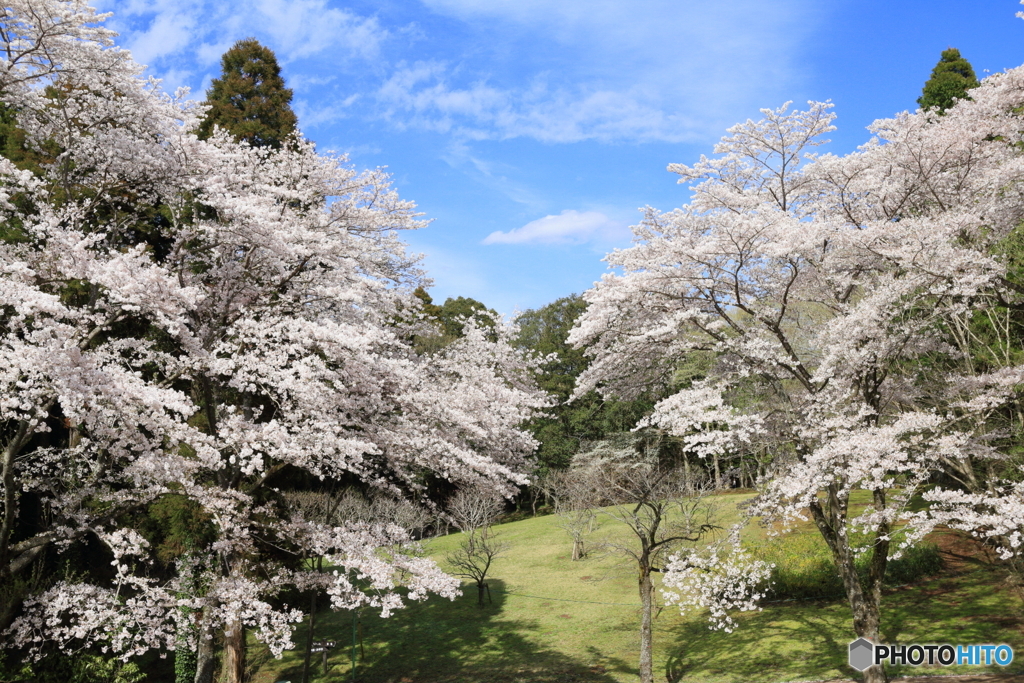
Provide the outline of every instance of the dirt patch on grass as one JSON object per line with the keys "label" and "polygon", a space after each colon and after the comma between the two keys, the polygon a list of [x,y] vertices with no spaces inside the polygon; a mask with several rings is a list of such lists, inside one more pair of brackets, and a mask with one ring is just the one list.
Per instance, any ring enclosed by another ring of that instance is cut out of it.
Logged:
{"label": "dirt patch on grass", "polygon": [[[992,548],[963,532],[950,529],[941,528],[929,534],[928,540],[935,543],[939,548],[944,564],[943,573],[954,576],[961,575],[980,568],[994,572],[1001,579],[994,586],[997,590],[1010,592],[1024,602],[1024,589],[1019,578],[1010,572],[1006,564],[998,558]],[[1024,620],[1014,615],[1002,624],[1009,625],[1008,620],[1016,621],[1018,627],[1024,630]]]}
{"label": "dirt patch on grass", "polygon": [[992,566],[998,564],[990,549],[976,539],[962,532],[956,530],[940,528],[928,535],[928,540],[934,543],[938,546],[947,570],[954,574],[960,574],[980,566]]}

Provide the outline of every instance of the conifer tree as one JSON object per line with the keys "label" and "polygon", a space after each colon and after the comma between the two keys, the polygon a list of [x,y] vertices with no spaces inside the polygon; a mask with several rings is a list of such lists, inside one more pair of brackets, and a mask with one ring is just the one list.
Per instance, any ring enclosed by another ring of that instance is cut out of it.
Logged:
{"label": "conifer tree", "polygon": [[942,52],[940,60],[933,69],[931,76],[924,86],[922,96],[916,100],[922,109],[937,109],[939,113],[943,113],[954,104],[956,100],[968,98],[968,90],[978,86],[979,82],[970,63],[962,57],[958,49],[948,48]]}
{"label": "conifer tree", "polygon": [[247,38],[236,42],[222,57],[222,76],[213,80],[207,95],[207,104],[211,106],[199,128],[199,136],[205,139],[211,135],[216,125],[231,133],[236,140],[248,142],[251,146],[280,148],[285,140],[296,131],[297,118],[290,106],[293,92],[285,86],[276,57],[272,51],[253,38]]}

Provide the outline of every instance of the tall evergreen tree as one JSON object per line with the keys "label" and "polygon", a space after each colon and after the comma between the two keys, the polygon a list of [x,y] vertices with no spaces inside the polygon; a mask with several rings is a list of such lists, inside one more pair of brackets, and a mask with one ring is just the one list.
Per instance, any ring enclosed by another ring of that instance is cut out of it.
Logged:
{"label": "tall evergreen tree", "polygon": [[243,140],[254,146],[280,148],[285,140],[296,131],[297,118],[290,106],[293,92],[285,86],[275,54],[252,37],[237,41],[222,57],[222,76],[213,80],[207,95],[207,104],[211,106],[199,129],[200,137],[206,138],[212,134],[215,125],[228,131],[238,140]]}
{"label": "tall evergreen tree", "polygon": [[956,100],[968,98],[968,90],[978,86],[979,82],[970,63],[962,57],[958,49],[948,48],[942,52],[940,60],[932,71],[931,76],[924,86],[922,96],[916,100],[922,109],[936,109],[941,113],[953,106]]}

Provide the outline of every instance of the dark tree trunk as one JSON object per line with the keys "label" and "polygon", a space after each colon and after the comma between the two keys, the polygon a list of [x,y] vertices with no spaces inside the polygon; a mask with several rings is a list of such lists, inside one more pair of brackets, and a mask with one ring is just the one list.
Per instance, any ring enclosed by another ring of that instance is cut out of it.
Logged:
{"label": "dark tree trunk", "polygon": [[[875,530],[875,540],[867,577],[863,582],[856,569],[855,554],[849,543],[848,534],[838,532],[845,524],[848,502],[838,494],[836,487],[829,487],[824,504],[817,502],[810,506],[812,517],[822,536],[829,547],[842,580],[852,614],[855,635],[879,643],[881,590],[889,549],[888,535],[889,525],[880,525]],[[863,671],[864,683],[884,683],[888,680],[883,667],[878,664]],[[875,504],[884,506],[884,494],[875,493]]]}

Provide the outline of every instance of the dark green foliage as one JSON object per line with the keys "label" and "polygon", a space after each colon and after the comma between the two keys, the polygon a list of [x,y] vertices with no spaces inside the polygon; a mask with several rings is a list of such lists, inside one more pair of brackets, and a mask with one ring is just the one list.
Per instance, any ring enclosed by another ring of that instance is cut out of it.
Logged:
{"label": "dark green foliage", "polygon": [[25,131],[17,125],[16,110],[5,103],[0,102],[0,155],[12,161],[19,169],[31,171],[37,175],[42,175],[41,164],[53,162],[53,158],[59,151],[56,145],[47,145],[47,151],[41,151],[29,148]]}
{"label": "dark green foliage", "polygon": [[86,651],[79,651],[72,656],[56,652],[37,661],[24,660],[20,661],[15,657],[0,655],[0,680],[11,683],[140,683],[148,679],[136,663],[123,661],[110,655],[102,655]]}
{"label": "dark green foliage", "polygon": [[297,129],[297,118],[291,108],[292,91],[286,87],[275,54],[252,37],[238,41],[222,57],[222,76],[213,80],[205,102],[211,107],[197,131],[202,138],[210,137],[216,125],[227,131],[237,140],[243,140],[254,146],[279,148]]}
{"label": "dark green foliage", "polygon": [[932,71],[931,76],[924,86],[922,96],[916,101],[922,109],[936,109],[940,114],[954,105],[956,99],[967,99],[969,90],[980,85],[970,63],[964,59],[956,48],[950,48],[941,52],[941,59]]}
{"label": "dark green foliage", "polygon": [[[21,170],[28,170],[38,176],[42,175],[42,164],[53,162],[59,150],[56,144],[48,144],[43,151],[30,148],[27,143],[26,132],[17,125],[17,110],[0,101],[0,155],[11,161]],[[0,242],[22,242],[27,239],[19,221],[10,221],[0,222]],[[8,199],[22,212],[31,213],[32,203],[18,192]]]}
{"label": "dark green foliage", "polygon": [[442,306],[435,305],[429,294],[420,286],[413,294],[421,300],[423,313],[426,319],[436,327],[437,333],[416,336],[414,344],[418,353],[433,353],[447,346],[454,341],[464,336],[465,319],[472,319],[481,327],[493,328],[494,320],[498,315],[493,309],[489,309],[482,303],[469,297],[447,298]]}
{"label": "dark green foliage", "polygon": [[207,546],[215,540],[215,532],[208,513],[204,512],[199,504],[184,496],[176,494],[165,494],[150,505],[141,531],[153,546],[160,561],[169,564],[186,554]]}
{"label": "dark green foliage", "polygon": [[194,683],[195,676],[197,671],[198,658],[196,650],[188,647],[178,647],[174,653],[175,683]]}
{"label": "dark green foliage", "polygon": [[572,294],[536,310],[528,310],[519,317],[520,333],[517,343],[542,355],[556,354],[557,359],[546,365],[544,374],[538,378],[541,388],[553,394],[562,402],[567,401],[575,387],[576,378],[588,367],[589,361],[583,350],[572,347],[568,342],[568,336],[575,322],[586,309],[587,303],[578,295]]}
{"label": "dark green foliage", "polygon": [[[832,558],[820,539],[811,537],[802,538],[790,534],[758,552],[760,558],[774,563],[768,593],[768,600],[792,600],[815,599],[838,600],[845,599],[846,595],[841,578]],[[887,564],[883,585],[889,587],[909,584],[938,573],[944,567],[938,546],[930,543],[924,543],[905,550],[899,558],[890,558]],[[856,568],[863,582],[866,577],[871,556],[870,551],[856,557]]]}
{"label": "dark green foliage", "polygon": [[559,299],[539,309],[526,311],[518,319],[521,331],[517,343],[542,355],[555,354],[554,359],[545,365],[537,380],[540,387],[554,396],[559,403],[547,415],[531,420],[527,427],[540,444],[537,456],[537,473],[542,474],[548,470],[566,468],[583,441],[599,440],[608,434],[628,431],[653,409],[654,401],[649,398],[627,401],[607,400],[592,391],[570,403],[566,403],[572,394],[577,378],[590,365],[584,349],[576,349],[569,344],[568,336],[577,319],[586,309],[587,303],[577,294]]}

